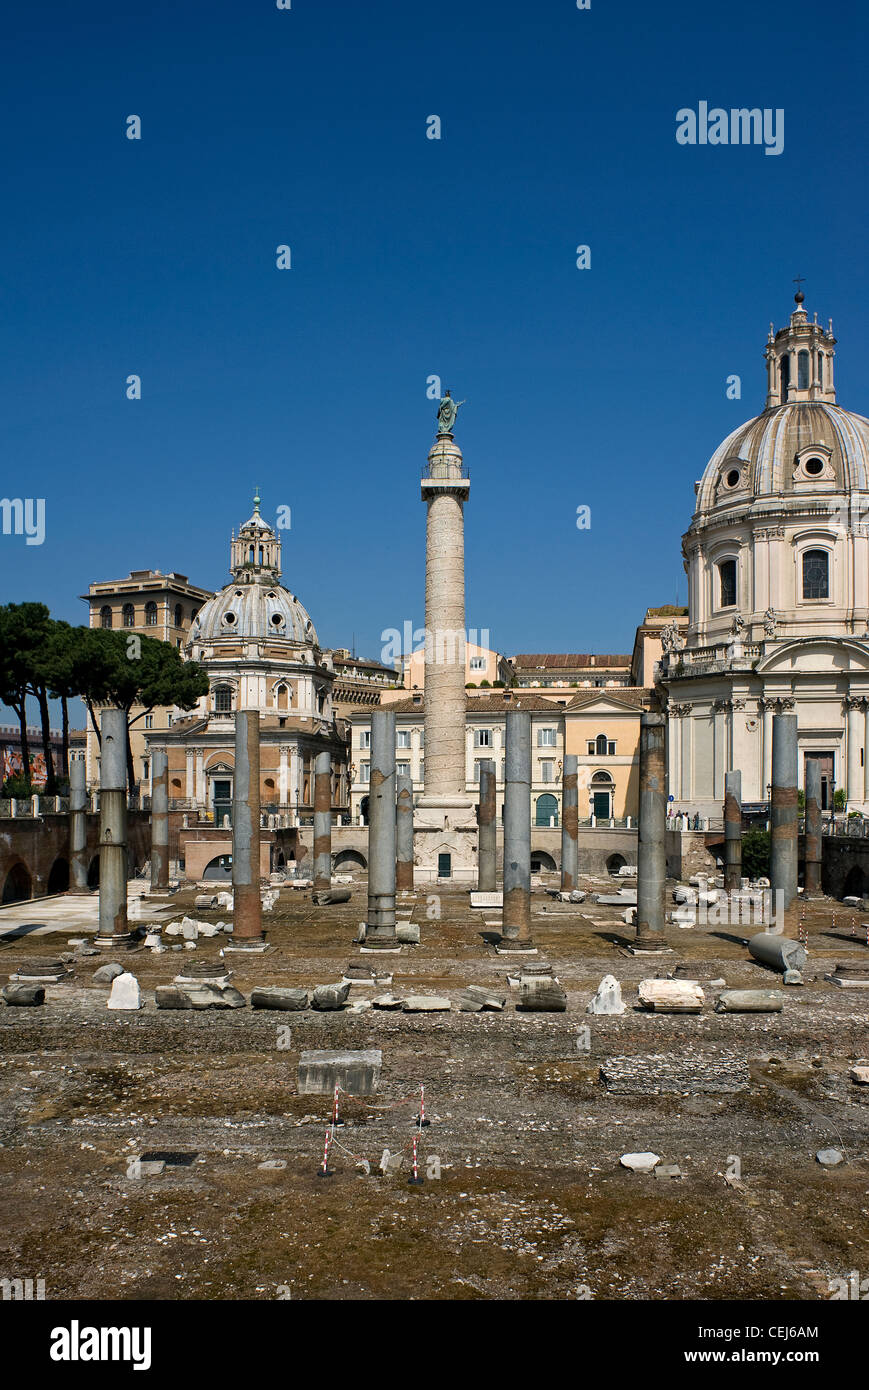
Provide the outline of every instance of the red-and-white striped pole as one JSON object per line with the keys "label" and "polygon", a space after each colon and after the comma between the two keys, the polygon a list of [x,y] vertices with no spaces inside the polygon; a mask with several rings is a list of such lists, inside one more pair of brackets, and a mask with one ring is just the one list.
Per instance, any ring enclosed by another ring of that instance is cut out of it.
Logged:
{"label": "red-and-white striped pole", "polygon": [[418,1163],[418,1150],[419,1136],[415,1134],[412,1141],[413,1147],[412,1165],[413,1169],[412,1175],[408,1180],[409,1185],[421,1185],[425,1180],[419,1176]]}
{"label": "red-and-white striped pole", "polygon": [[339,1118],[339,1104],[338,1100],[339,1090],[339,1085],[337,1082],[334,1089],[333,1104],[332,1125],[333,1129],[338,1126],[343,1125],[344,1122]]}
{"label": "red-and-white striped pole", "polygon": [[318,1171],[317,1176],[321,1178],[329,1177],[333,1175],[333,1171],[328,1168],[328,1158],[331,1139],[331,1132],[328,1128],[325,1132],[325,1141],[324,1154],[322,1166]]}
{"label": "red-and-white striped pole", "polygon": [[429,1126],[430,1122],[425,1117],[424,1085],[420,1083],[420,1108],[418,1116],[416,1118],[417,1124],[419,1129]]}

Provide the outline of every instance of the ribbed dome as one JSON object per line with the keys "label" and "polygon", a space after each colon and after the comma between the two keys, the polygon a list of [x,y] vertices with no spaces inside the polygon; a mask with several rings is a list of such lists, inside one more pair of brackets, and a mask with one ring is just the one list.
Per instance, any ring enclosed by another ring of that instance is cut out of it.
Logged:
{"label": "ribbed dome", "polygon": [[190,642],[206,644],[227,639],[281,639],[294,644],[317,647],[318,639],[313,624],[305,608],[289,591],[279,584],[232,582],[204,604],[191,628]]}
{"label": "ribbed dome", "polygon": [[[801,402],[773,407],[738,427],[717,449],[706,466],[697,496],[696,510],[699,514],[718,507],[780,494],[810,491],[815,479],[820,493],[869,490],[869,419],[827,402]],[[811,455],[812,446],[818,446],[817,458]]]}

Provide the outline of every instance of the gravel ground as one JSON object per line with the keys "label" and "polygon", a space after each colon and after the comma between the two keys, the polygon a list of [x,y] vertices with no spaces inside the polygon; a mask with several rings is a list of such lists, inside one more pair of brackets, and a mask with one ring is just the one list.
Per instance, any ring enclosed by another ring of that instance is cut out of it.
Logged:
{"label": "gravel ground", "polygon": [[[837,989],[822,978],[837,960],[869,961],[869,949],[847,935],[852,914],[826,899],[806,906],[810,958],[804,987],[787,988],[782,1015],[713,1014],[709,980],[720,975],[730,987],[776,987],[777,977],[749,960],[739,929],[671,930],[672,956],[641,959],[623,953],[627,932],[617,910],[590,903],[562,909],[535,892],[533,938],[569,995],[566,1014],[521,1015],[505,976],[514,966],[488,943],[490,912],[471,912],[466,892],[440,891],[436,905],[421,891],[403,901],[421,927],[422,943],[390,958],[396,992],[456,994],[467,983],[496,987],[509,998],[504,1013],[411,1015],[391,1013],[157,1012],[152,992],[190,959],[216,959],[223,938],[200,941],[196,953],[132,951],[122,961],[140,980],[147,1004],[139,1013],[110,1013],[91,975],[107,954],[78,960],[70,980],[49,987],[43,1009],[0,1008],[0,1277],[45,1278],[46,1298],[269,1299],[827,1299],[831,1280],[869,1269],[869,1091],[849,1080],[849,1068],[869,1052],[866,1030],[869,991]],[[307,896],[285,893],[266,923],[273,951],[250,960],[230,958],[234,984],[247,996],[258,983],[312,987],[340,979],[347,962],[371,961],[350,943],[365,909],[364,879],[347,907],[314,909]],[[751,1083],[736,1093],[613,1094],[600,1081],[599,1067],[610,1056],[662,1054],[698,1063],[724,1052],[749,1062]],[[330,1178],[317,1179],[331,1100],[297,1093],[297,1062],[303,1048],[382,1048],[381,1089],[370,1100],[347,1099]],[[635,1009],[638,982],[688,964],[708,993],[704,1015],[651,1015]],[[67,932],[0,943],[0,984],[23,961],[67,951]],[[587,1016],[585,1004],[607,972],[620,979],[628,1009],[622,1017]],[[618,1165],[621,1153],[648,1149],[681,1168],[681,1180],[635,1174]],[[421,1187],[407,1184],[421,1083],[431,1124],[420,1136]],[[154,1177],[135,1177],[131,1160],[152,1150],[187,1156]],[[844,1151],[845,1163],[826,1171],[814,1153],[831,1145]],[[380,1175],[382,1150],[405,1155],[399,1172]],[[176,917],[191,909],[193,893],[172,900]],[[351,1001],[374,991],[354,986]]]}

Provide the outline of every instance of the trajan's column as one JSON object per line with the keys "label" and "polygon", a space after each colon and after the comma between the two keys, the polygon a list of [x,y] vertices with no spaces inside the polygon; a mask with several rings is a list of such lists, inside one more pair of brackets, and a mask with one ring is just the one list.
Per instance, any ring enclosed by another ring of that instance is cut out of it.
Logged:
{"label": "trajan's column", "polygon": [[476,876],[476,823],[474,799],[466,792],[465,714],[465,657],[464,504],[471,486],[453,432],[459,405],[447,391],[438,409],[438,431],[421,484],[421,495],[427,506],[425,618],[426,636],[424,702],[424,791],[414,811],[416,877],[429,881],[439,876],[462,880]]}

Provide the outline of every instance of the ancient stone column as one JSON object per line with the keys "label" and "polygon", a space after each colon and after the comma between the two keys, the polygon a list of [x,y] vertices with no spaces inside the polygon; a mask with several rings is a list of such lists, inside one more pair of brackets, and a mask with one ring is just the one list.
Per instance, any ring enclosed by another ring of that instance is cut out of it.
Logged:
{"label": "ancient stone column", "polygon": [[570,892],[578,888],[578,759],[576,755],[565,755],[563,768],[562,789],[561,888],[562,892]]}
{"label": "ancient stone column", "polygon": [[798,873],[798,749],[797,716],[793,714],[777,714],[773,717],[772,742],[772,787],[770,825],[771,852],[770,879],[775,912],[788,910],[797,895]]}
{"label": "ancient stone column", "polygon": [[100,946],[114,946],[130,940],[127,918],[127,883],[128,861],[127,834],[127,773],[126,750],[127,721],[124,709],[103,709],[100,724],[100,757],[99,932],[95,943]]}
{"label": "ancient stone column", "polygon": [[742,870],[742,817],[741,794],[741,771],[736,770],[725,773],[724,821],[725,835],[725,857],[724,888],[728,893],[738,890],[741,886]]}
{"label": "ancient stone column", "polygon": [[411,776],[403,774],[397,778],[396,815],[396,889],[402,891],[412,890],[414,885],[413,816],[413,788]]}
{"label": "ancient stone column", "polygon": [[639,791],[636,946],[640,949],[662,949],[666,944],[664,932],[665,911],[666,859],[666,769],[665,746],[666,720],[664,714],[646,713],[640,718]]}
{"label": "ancient stone column", "polygon": [[331,887],[331,840],[332,820],[331,757],[327,750],[316,754],[314,769],[314,832],[313,837],[314,867],[313,894],[328,893]]}
{"label": "ancient stone column", "polygon": [[[439,843],[444,829],[474,828],[474,803],[466,787],[465,704],[466,657],[463,507],[470,489],[459,447],[450,433],[439,433],[428,457],[428,465],[421,483],[421,495],[427,507],[425,617],[426,623],[424,701],[425,753],[423,792],[416,804],[416,829],[436,831]],[[428,835],[429,846],[423,850],[427,858],[435,854],[435,836]]]}
{"label": "ancient stone column", "polygon": [[506,714],[506,756],[504,820],[503,899],[503,939],[511,949],[531,948],[530,911],[531,805],[531,716],[527,711],[515,710]]}
{"label": "ancient stone column", "polygon": [[496,892],[496,772],[494,759],[485,759],[480,762],[480,794],[478,817],[478,891]]}
{"label": "ancient stone column", "polygon": [[804,897],[816,897],[821,895],[822,843],[821,792],[821,769],[819,759],[810,757],[805,760],[805,858]]}
{"label": "ancient stone column", "polygon": [[167,892],[169,884],[169,808],[168,785],[168,757],[165,749],[154,749],[152,753],[151,841],[151,891]]}
{"label": "ancient stone column", "polygon": [[88,892],[87,819],[86,764],[83,757],[72,757],[69,764],[70,786],[70,885],[69,892],[74,895],[80,895]]}
{"label": "ancient stone column", "polygon": [[365,947],[395,946],[396,837],[395,758],[395,713],[387,708],[372,711],[369,797],[368,872],[368,911]]}
{"label": "ancient stone column", "polygon": [[233,946],[262,942],[264,938],[260,889],[260,782],[259,715],[258,710],[239,710],[235,713],[235,765],[233,791],[232,840],[232,876],[234,905],[233,920]]}

